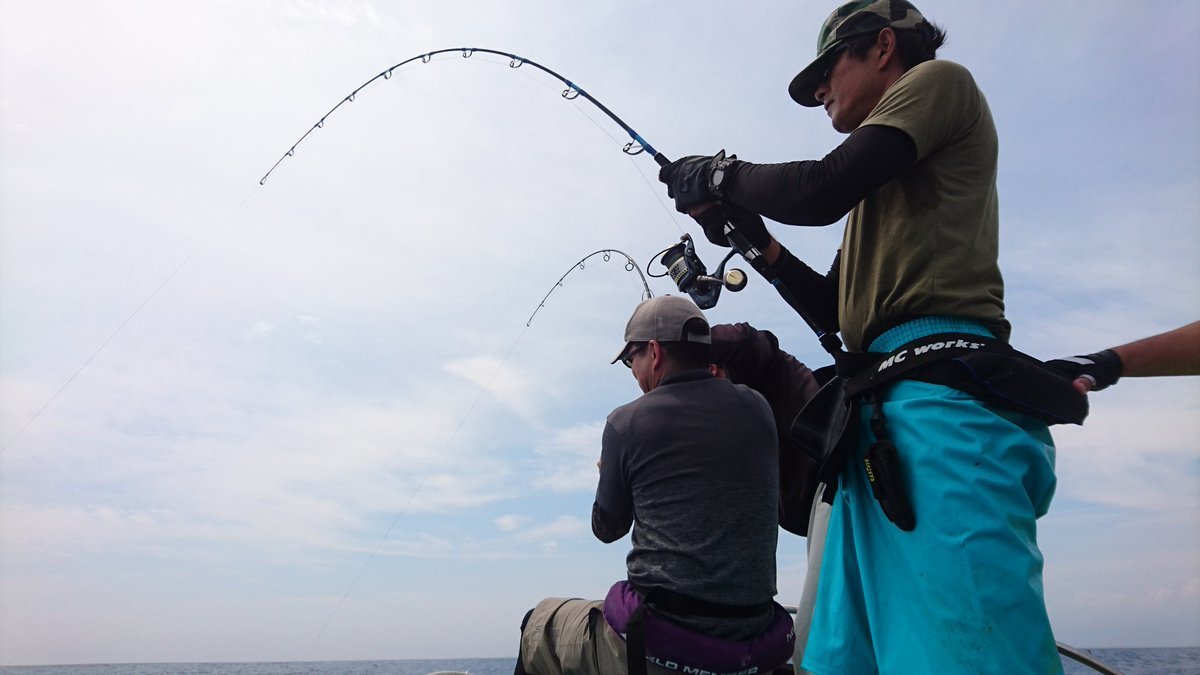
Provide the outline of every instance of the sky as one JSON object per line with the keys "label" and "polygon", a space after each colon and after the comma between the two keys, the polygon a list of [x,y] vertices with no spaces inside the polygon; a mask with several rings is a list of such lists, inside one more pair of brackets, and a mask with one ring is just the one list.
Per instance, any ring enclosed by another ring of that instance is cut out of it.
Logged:
{"label": "sky", "polygon": [[[343,105],[260,185],[264,173],[332,106],[389,66],[436,49],[477,46],[525,56],[579,83],[669,158],[724,150],[759,163],[820,158],[841,140],[821,112],[794,105],[785,86],[814,55],[817,30],[834,5],[807,1],[633,3],[322,1],[0,0],[0,665],[117,662],[278,661],[515,656],[520,617],[543,596],[600,597],[623,573],[629,538],[604,546],[589,533],[600,435],[607,412],[641,393],[624,367],[609,365],[643,284],[617,253],[574,264],[599,249],[617,249],[657,274],[654,256],[690,232],[710,270],[723,254],[669,206],[650,157],[623,154],[627,136],[583,99],[564,100],[558,80],[499,56],[446,54],[396,70]],[[1187,0],[1070,2],[924,0],[921,10],[950,33],[939,56],[968,66],[989,99],[1000,135],[1001,260],[1015,347],[1043,359],[1090,352],[1194,321],[1200,309],[1200,4]],[[1127,379],[1094,396],[1083,427],[1056,427],[1058,494],[1039,528],[1047,605],[1058,640],[1080,647],[1200,646],[1200,378]],[[829,362],[810,332],[759,277],[708,312],[711,322],[745,321],[778,334],[783,347],[814,367]],[[819,270],[831,261],[842,229],[771,227],[781,242]],[[804,539],[780,533],[778,600],[796,604],[805,570]],[[653,294],[673,292],[669,279],[649,278]]]}

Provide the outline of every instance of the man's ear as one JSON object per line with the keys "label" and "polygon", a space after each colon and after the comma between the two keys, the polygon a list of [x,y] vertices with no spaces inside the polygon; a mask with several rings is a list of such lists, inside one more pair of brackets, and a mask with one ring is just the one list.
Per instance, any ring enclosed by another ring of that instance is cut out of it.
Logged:
{"label": "man's ear", "polygon": [[875,47],[879,50],[876,64],[879,69],[885,69],[893,63],[897,58],[898,39],[893,29],[888,27],[881,30],[877,37]]}
{"label": "man's ear", "polygon": [[651,364],[652,368],[657,369],[661,366],[665,358],[665,352],[662,347],[661,343],[656,340],[650,340],[647,346],[648,355],[651,357]]}

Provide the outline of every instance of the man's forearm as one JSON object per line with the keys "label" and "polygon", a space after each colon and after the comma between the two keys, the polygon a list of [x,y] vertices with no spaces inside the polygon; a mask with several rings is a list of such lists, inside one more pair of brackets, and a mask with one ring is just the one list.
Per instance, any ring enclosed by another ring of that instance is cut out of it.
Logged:
{"label": "man's forearm", "polygon": [[1183,375],[1200,375],[1200,320],[1179,328],[1113,348],[1122,361],[1122,375],[1126,377],[1141,377]]}

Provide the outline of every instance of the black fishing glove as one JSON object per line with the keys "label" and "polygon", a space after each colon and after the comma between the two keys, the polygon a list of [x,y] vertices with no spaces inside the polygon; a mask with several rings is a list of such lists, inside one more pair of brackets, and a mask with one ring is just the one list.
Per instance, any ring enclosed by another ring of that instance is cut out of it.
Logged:
{"label": "black fishing glove", "polygon": [[715,156],[688,156],[671,163],[660,170],[659,180],[668,186],[668,196],[674,200],[677,211],[681,213],[687,213],[693,208],[702,204],[718,201],[723,197],[728,177],[727,169],[737,156],[726,157],[723,150]]}
{"label": "black fishing glove", "polygon": [[1092,391],[1100,391],[1117,382],[1122,374],[1123,364],[1119,356],[1113,350],[1109,349],[1093,354],[1070,357],[1048,361],[1047,365],[1063,373],[1072,379],[1084,378],[1092,382]]}
{"label": "black fishing glove", "polygon": [[761,215],[729,203],[724,203],[708,209],[703,213],[694,218],[702,227],[706,237],[713,244],[724,247],[731,247],[725,228],[727,223],[731,224],[750,244],[761,252],[769,243],[771,239]]}

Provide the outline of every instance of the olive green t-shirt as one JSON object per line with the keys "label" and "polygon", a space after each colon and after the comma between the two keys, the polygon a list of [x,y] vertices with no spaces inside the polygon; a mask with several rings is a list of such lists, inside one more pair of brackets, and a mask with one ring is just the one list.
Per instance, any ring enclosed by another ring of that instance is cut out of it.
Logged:
{"label": "olive green t-shirt", "polygon": [[1007,340],[1011,329],[1004,315],[1002,279],[998,264],[997,136],[988,105],[969,72],[957,63],[934,60],[910,68],[886,93],[861,126],[879,125],[897,128],[908,134],[917,148],[917,161],[911,168],[867,197],[850,212],[842,244],[839,322],[845,344],[854,351],[865,350],[868,341],[893,325],[916,316],[946,315],[980,320],[1001,340]]}

